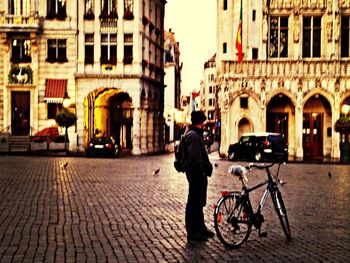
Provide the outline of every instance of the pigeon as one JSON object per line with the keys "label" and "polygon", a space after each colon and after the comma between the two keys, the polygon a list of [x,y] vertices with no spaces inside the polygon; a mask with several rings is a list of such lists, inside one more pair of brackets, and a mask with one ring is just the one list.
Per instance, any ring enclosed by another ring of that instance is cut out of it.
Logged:
{"label": "pigeon", "polygon": [[155,170],[153,174],[156,175],[159,173],[160,169],[156,169],[158,170]]}
{"label": "pigeon", "polygon": [[331,172],[329,170],[328,175],[328,177],[331,178],[332,176]]}
{"label": "pigeon", "polygon": [[68,165],[68,162],[67,162],[61,167],[66,170]]}
{"label": "pigeon", "polygon": [[218,167],[218,164],[216,163],[213,164],[215,165],[213,166]]}

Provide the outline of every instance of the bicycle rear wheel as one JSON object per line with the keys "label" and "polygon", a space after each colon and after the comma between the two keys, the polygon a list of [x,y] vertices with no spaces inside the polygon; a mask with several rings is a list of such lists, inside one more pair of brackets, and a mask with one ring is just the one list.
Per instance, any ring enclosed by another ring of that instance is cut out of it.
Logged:
{"label": "bicycle rear wheel", "polygon": [[290,227],[289,223],[286,209],[281,193],[277,187],[273,192],[271,196],[272,196],[272,200],[277,214],[279,218],[283,231],[288,241],[291,240],[291,234]]}
{"label": "bicycle rear wheel", "polygon": [[218,202],[214,215],[214,223],[216,232],[219,239],[222,243],[228,247],[233,248],[238,248],[243,242],[247,240],[251,231],[251,224],[249,223],[248,216],[245,212],[244,206],[240,193],[236,193],[221,197]]}

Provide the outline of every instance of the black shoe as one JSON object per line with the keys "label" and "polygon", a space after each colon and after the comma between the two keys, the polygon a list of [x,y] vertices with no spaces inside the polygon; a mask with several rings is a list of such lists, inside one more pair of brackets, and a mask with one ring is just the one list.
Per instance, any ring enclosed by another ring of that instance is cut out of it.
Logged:
{"label": "black shoe", "polygon": [[202,242],[208,241],[207,236],[206,236],[201,233],[198,233],[194,235],[191,235],[187,237],[188,241],[204,241]]}
{"label": "black shoe", "polygon": [[212,231],[208,230],[204,230],[206,231],[202,232],[202,236],[203,235],[208,238],[214,238],[215,236],[215,235]]}

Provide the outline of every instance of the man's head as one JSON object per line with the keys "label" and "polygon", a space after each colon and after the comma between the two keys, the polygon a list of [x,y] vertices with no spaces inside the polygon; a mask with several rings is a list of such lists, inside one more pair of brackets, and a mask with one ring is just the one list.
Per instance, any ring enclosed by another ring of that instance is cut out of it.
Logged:
{"label": "man's head", "polygon": [[191,114],[191,121],[193,126],[202,127],[204,126],[204,123],[206,120],[207,119],[205,115],[202,111],[193,111]]}

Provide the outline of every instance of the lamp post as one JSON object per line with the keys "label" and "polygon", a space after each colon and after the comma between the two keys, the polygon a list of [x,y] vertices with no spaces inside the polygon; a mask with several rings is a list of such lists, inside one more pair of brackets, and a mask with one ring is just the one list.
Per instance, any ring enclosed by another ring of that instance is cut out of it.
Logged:
{"label": "lamp post", "polygon": [[[62,105],[64,109],[68,111],[68,107],[70,106],[70,97],[69,97],[67,92],[65,92],[65,94],[63,98]],[[65,130],[64,145],[64,149],[67,155],[67,142],[68,134],[68,130],[67,121],[65,125]]]}

